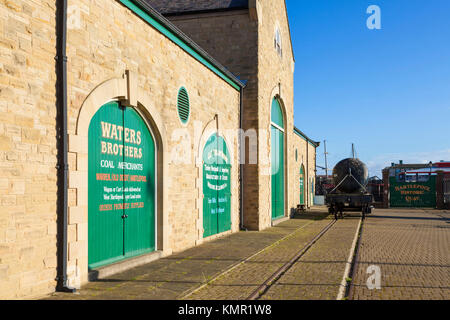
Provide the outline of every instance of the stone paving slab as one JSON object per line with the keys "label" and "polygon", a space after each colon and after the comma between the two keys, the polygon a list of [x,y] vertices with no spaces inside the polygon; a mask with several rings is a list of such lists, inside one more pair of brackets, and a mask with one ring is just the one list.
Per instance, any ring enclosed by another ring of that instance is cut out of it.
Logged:
{"label": "stone paving slab", "polygon": [[241,264],[231,271],[221,276],[191,295],[186,299],[195,300],[242,300],[248,298],[257,287],[261,285],[275,272],[286,263],[324,228],[331,222],[330,218],[311,223],[305,226],[297,232],[288,238],[262,252]]}
{"label": "stone paving slab", "polygon": [[360,217],[352,217],[346,216],[344,220],[338,220],[334,226],[326,233],[271,287],[261,298],[261,300],[333,300],[337,298],[341,283],[345,270],[348,257],[359,225]]}
{"label": "stone paving slab", "polygon": [[[52,300],[63,300],[67,299],[82,300],[95,299],[106,300],[125,299],[172,300],[181,298],[186,294],[196,289],[230,268],[271,245],[294,233],[307,224],[321,224],[323,219],[328,216],[328,212],[314,211],[285,222],[261,232],[241,232],[227,236],[153,262],[112,276],[105,279],[92,282],[82,287],[78,294],[72,294],[56,293],[46,298]],[[287,260],[287,256],[280,261]]]}
{"label": "stone paving slab", "polygon": [[[374,299],[389,300],[398,299],[405,300],[416,299],[421,300],[450,299],[450,220],[446,211],[428,210],[419,210],[392,209],[388,210],[378,210],[366,219],[362,236],[357,272],[354,281],[354,291],[350,299]],[[370,265],[375,265],[381,268],[381,290],[368,290],[366,283],[369,276],[366,272]]]}

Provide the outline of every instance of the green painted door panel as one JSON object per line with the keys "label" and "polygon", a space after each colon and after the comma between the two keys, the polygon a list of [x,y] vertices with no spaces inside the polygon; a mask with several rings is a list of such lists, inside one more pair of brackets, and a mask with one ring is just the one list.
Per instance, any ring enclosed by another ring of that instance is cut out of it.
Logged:
{"label": "green painted door panel", "polygon": [[281,128],[284,129],[284,122],[283,115],[280,103],[278,100],[279,99],[274,98],[272,103],[271,112],[271,122],[275,124]]}
{"label": "green painted door panel", "polygon": [[204,238],[220,233],[231,230],[231,168],[228,150],[225,143],[224,139],[215,134],[210,137],[205,146],[203,153],[203,216]]}
{"label": "green painted door panel", "polygon": [[92,119],[89,127],[88,182],[88,263],[90,268],[96,268],[108,264],[155,249],[155,146],[154,141],[142,118],[131,108],[121,108],[117,102],[112,102],[102,106]]}
{"label": "green painted door panel", "polygon": [[273,220],[276,216],[277,207],[277,191],[276,193],[277,185],[277,180],[276,180],[278,169],[278,165],[277,161],[278,159],[277,154],[278,146],[277,148],[278,140],[277,136],[278,134],[278,130],[274,127],[272,125],[271,130],[271,200],[272,214],[272,218]]}
{"label": "green painted door panel", "polygon": [[[125,213],[127,217],[125,220],[125,252],[127,256],[135,256],[147,251],[155,251],[155,196],[156,192],[155,183],[155,146],[154,141],[145,123],[137,112],[131,108],[124,109],[124,127],[126,128],[124,134],[124,155],[128,154],[124,161]],[[127,136],[126,129],[130,130]]]}
{"label": "green painted door panel", "polygon": [[285,185],[284,152],[284,133],[279,130],[278,140],[279,138],[278,149],[278,153],[279,161],[278,159],[279,167],[278,177],[277,194],[278,202],[277,217],[275,218],[285,217],[285,211],[284,207],[285,203]]}
{"label": "green painted door panel", "polygon": [[102,137],[103,133],[102,130],[106,128],[107,124],[113,124],[120,127],[123,123],[123,113],[118,104],[113,102],[105,105],[95,114],[90,123],[88,142],[89,142],[88,161],[89,161],[88,174],[88,235],[89,239],[88,244],[88,263],[91,268],[116,260],[124,255],[123,240],[123,227],[122,210],[116,210],[122,203],[123,192],[122,194],[123,183],[119,178],[124,172],[117,167],[117,157],[112,154],[107,154],[107,144],[105,148],[105,141]]}
{"label": "green painted door panel", "polygon": [[217,159],[215,152],[217,148],[217,137],[215,134],[210,137],[205,146],[203,154],[203,192],[204,196],[203,201],[203,214],[204,236],[205,238],[213,235],[217,233],[218,228],[217,205],[218,207],[217,180],[217,175],[218,167],[216,163]]}
{"label": "green painted door panel", "polygon": [[277,219],[284,216],[284,136],[283,132],[273,126],[271,128],[271,166],[272,176],[271,180],[272,194],[272,219]]}
{"label": "green painted door panel", "polygon": [[220,150],[217,154],[217,162],[219,169],[219,177],[217,185],[218,198],[218,233],[222,233],[231,230],[231,184],[230,186],[231,178],[231,168],[228,150],[225,143],[224,139],[219,136],[217,150]]}

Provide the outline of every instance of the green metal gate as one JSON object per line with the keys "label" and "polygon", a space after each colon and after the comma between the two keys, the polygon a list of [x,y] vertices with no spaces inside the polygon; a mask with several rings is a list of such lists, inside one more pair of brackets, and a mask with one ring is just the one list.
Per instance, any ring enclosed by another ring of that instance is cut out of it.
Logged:
{"label": "green metal gate", "polygon": [[228,150],[224,139],[216,134],[210,137],[205,146],[203,153],[203,216],[204,238],[231,230],[231,167]]}
{"label": "green metal gate", "polygon": [[271,119],[272,123],[271,128],[271,178],[272,200],[272,219],[274,220],[285,216],[285,212],[284,203],[285,199],[284,188],[285,179],[284,160],[284,125],[283,116],[279,102],[277,99],[273,99],[271,115]]}
{"label": "green metal gate", "polygon": [[121,107],[118,102],[111,102],[101,107],[92,119],[90,125],[89,130],[88,205],[88,260],[89,268],[96,268],[155,250],[155,197],[156,193],[155,148],[154,140],[144,121],[134,109]]}
{"label": "green metal gate", "polygon": [[432,208],[436,207],[436,176],[430,176],[428,182],[398,182],[396,177],[390,177],[390,207],[414,207],[418,208],[423,207]]}

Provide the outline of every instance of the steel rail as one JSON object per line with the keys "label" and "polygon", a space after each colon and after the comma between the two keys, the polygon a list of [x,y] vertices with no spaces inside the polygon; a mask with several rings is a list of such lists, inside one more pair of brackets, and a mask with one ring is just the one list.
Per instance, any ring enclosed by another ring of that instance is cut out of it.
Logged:
{"label": "steel rail", "polygon": [[362,224],[364,223],[365,219],[361,218],[356,231],[354,239],[352,243],[352,246],[350,250],[346,265],[338,294],[336,300],[341,300],[345,299],[347,292],[348,294],[349,280],[351,275],[352,269],[354,266],[355,254],[357,250],[357,245],[359,241],[362,228]]}
{"label": "steel rail", "polygon": [[344,299],[352,299],[354,292],[354,278],[356,274],[357,266],[359,262],[361,243],[362,236],[365,219],[362,219],[360,227],[359,234],[356,246],[356,249],[353,258],[350,270],[349,276],[350,280],[347,284],[347,286],[345,292]]}

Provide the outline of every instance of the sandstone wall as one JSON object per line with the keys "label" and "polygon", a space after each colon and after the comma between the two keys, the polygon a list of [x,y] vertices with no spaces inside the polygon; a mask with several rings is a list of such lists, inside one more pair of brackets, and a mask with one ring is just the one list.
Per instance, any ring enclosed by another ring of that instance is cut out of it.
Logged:
{"label": "sandstone wall", "polygon": [[48,0],[35,1],[9,0],[0,0],[0,7],[0,245],[0,298],[11,299],[23,297],[32,297],[52,290],[55,286],[56,268],[56,207],[57,197],[56,154],[55,59],[55,2]]}
{"label": "sandstone wall", "polygon": [[[90,118],[100,106],[111,100],[123,99],[140,111],[151,126],[158,130],[160,154],[163,160],[158,169],[165,188],[159,203],[164,217],[164,247],[159,248],[166,254],[185,249],[203,242],[202,205],[202,164],[197,162],[207,138],[216,129],[214,115],[218,115],[219,133],[225,136],[231,154],[232,170],[232,232],[239,231],[239,170],[236,133],[239,126],[239,91],[234,88],[132,12],[118,1],[102,0],[70,0],[67,47],[68,65],[69,176],[68,272],[70,285],[78,287],[87,280],[87,213],[87,147],[87,135]],[[42,0],[38,1],[0,0],[0,203],[0,299],[40,297],[55,290],[56,281],[56,205],[57,201],[55,67],[55,1]],[[182,125],[177,113],[177,92],[182,85],[188,90],[191,107],[191,116],[187,126]]]}
{"label": "sandstone wall", "polygon": [[[303,165],[305,172],[304,181],[305,203],[307,207],[311,207],[313,204],[313,196],[311,186],[311,182],[315,183],[315,170],[316,148],[304,138],[294,133],[291,148],[290,160],[292,165],[289,177],[291,187],[289,191],[290,195],[290,208],[296,208],[300,203],[300,170]],[[296,161],[295,154],[297,150],[297,159]]]}
{"label": "sandstone wall", "polygon": [[[244,130],[255,129],[258,137],[257,153],[258,159],[258,164],[251,164],[247,152],[246,165],[244,171],[244,223],[247,228],[255,230],[262,230],[272,225],[271,211],[270,154],[270,115],[272,100],[275,96],[280,96],[283,105],[285,114],[286,146],[290,146],[293,133],[293,83],[294,61],[292,52],[286,8],[283,0],[254,0],[249,2],[249,9],[215,13],[192,14],[167,17],[175,24],[233,72],[245,80],[249,80],[248,86],[244,92]],[[290,190],[291,159],[292,149],[286,148],[285,156],[286,178],[285,190]],[[276,27],[280,30],[282,38],[283,56],[279,56],[274,46],[274,39]],[[285,210],[288,217],[291,203],[290,193],[286,191]],[[256,154],[254,148],[250,147],[252,154]]]}
{"label": "sandstone wall", "polygon": [[[71,0],[68,4],[81,7],[81,27],[70,30],[68,37],[69,78],[69,135],[82,136],[87,133],[78,132],[80,109],[88,95],[100,84],[109,79],[122,79],[126,69],[131,72],[136,92],[147,102],[141,108],[154,110],[154,114],[149,113],[150,121],[157,116],[161,121],[161,128],[155,129],[166,133],[167,148],[164,152],[167,169],[164,183],[167,188],[167,206],[164,210],[168,224],[163,226],[167,241],[164,245],[164,250],[167,254],[189,248],[203,241],[203,231],[201,206],[203,197],[201,186],[202,177],[200,167],[195,164],[203,131],[209,124],[214,123],[214,116],[218,113],[220,130],[224,132],[236,132],[239,127],[239,92],[127,8],[117,1],[101,0],[95,1],[81,0]],[[79,171],[78,165],[85,163],[86,153],[82,152],[71,152],[71,170],[77,170],[77,174],[73,174],[74,179],[81,175],[81,181],[70,184],[71,192],[69,224],[70,231],[69,258],[71,279],[75,286],[86,280],[87,262],[87,240],[86,236],[87,220],[87,200],[84,195],[87,183],[83,177],[84,164]],[[239,142],[231,136],[227,141],[228,147],[232,153],[232,231],[239,231],[239,171],[237,146]],[[176,104],[178,91],[181,86],[185,87],[189,93],[191,112],[190,120],[186,126],[182,125],[178,117]],[[105,101],[98,101],[97,106],[108,101],[105,95]],[[78,150],[77,145],[68,150]]]}
{"label": "sandstone wall", "polygon": [[[287,163],[285,163],[286,176],[285,183],[285,213],[288,217],[292,201],[290,191],[291,187],[289,176],[292,172],[292,152],[292,144],[294,123],[293,122],[294,110],[293,105],[294,89],[293,85],[294,59],[291,46],[288,20],[284,0],[260,0],[260,9],[258,13],[259,20],[258,29],[259,34],[258,43],[258,59],[259,63],[258,74],[258,100],[259,110],[258,127],[267,133],[264,137],[260,135],[259,154],[259,215],[258,228],[261,230],[271,226],[271,188],[270,167],[270,124],[272,99],[278,94],[284,108],[285,117],[286,155]],[[278,26],[281,33],[282,43],[282,57],[278,53],[274,46],[275,31]]]}
{"label": "sandstone wall", "polygon": [[[259,116],[258,97],[258,20],[250,14],[249,10],[235,10],[226,12],[194,14],[168,17],[173,23],[221,63],[241,79],[248,81],[243,96],[244,111],[243,116],[243,127],[250,137],[258,136]],[[259,184],[257,158],[258,148],[256,143],[251,143],[247,138],[246,143],[246,164],[244,170],[244,224],[247,228],[258,229],[259,213]]]}

